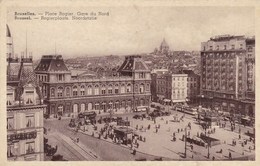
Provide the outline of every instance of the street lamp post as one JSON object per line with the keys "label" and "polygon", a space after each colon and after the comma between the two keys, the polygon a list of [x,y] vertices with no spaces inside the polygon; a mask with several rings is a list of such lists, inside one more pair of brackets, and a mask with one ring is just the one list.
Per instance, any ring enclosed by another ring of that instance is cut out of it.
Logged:
{"label": "street lamp post", "polygon": [[207,123],[205,126],[205,135],[207,139],[208,153],[207,155],[209,160],[210,156],[210,152],[209,150],[210,144],[210,140],[208,139],[209,135],[209,133],[207,138],[207,129],[209,125]]}
{"label": "street lamp post", "polygon": [[184,158],[188,157],[187,156],[187,127],[185,127],[185,135],[184,140],[185,138],[184,142],[185,140],[185,148],[184,151],[185,149],[184,154]]}

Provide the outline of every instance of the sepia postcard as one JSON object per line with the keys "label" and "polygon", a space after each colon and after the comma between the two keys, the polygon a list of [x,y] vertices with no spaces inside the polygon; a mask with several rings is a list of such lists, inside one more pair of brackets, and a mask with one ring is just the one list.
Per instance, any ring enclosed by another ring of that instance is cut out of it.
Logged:
{"label": "sepia postcard", "polygon": [[175,1],[45,1],[1,1],[1,64],[1,96],[1,159],[5,165],[68,164],[73,165],[133,164],[200,165],[258,165],[259,145],[258,141],[259,119],[257,103],[257,79],[259,75],[259,68],[256,64],[259,50],[256,46],[258,36],[260,7],[258,1]]}

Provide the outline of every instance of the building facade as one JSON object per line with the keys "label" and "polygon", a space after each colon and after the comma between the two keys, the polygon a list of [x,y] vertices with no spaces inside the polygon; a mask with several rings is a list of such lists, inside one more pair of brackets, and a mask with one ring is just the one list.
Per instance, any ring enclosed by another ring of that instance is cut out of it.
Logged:
{"label": "building facade", "polygon": [[187,98],[190,103],[198,103],[200,92],[200,77],[197,73],[196,75],[193,70],[183,70],[182,72],[188,76],[187,79]]}
{"label": "building facade", "polygon": [[161,75],[168,73],[170,71],[167,69],[153,69],[151,72],[151,99],[153,102],[157,102],[158,101],[157,90],[157,78],[160,74]]}
{"label": "building facade", "polygon": [[187,74],[173,74],[167,73],[169,74],[158,75],[157,78],[156,83],[157,89],[156,91],[159,102],[164,103],[173,103],[171,104],[178,103],[185,103],[187,99]]}
{"label": "building facade", "polygon": [[235,36],[225,35],[211,38],[209,41],[202,43],[201,52],[201,69],[202,73],[201,80],[201,98],[206,106],[210,107],[213,109],[221,111],[228,112],[232,114],[237,114],[248,115],[254,118],[255,107],[254,109],[255,101],[255,75],[254,77],[255,69],[255,37],[248,38],[244,36]]}
{"label": "building facade", "polygon": [[35,74],[33,70],[32,63],[32,58],[21,57],[21,61],[13,56],[12,50],[10,40],[11,42],[11,34],[9,29],[7,25],[7,35],[8,41],[7,45],[8,49],[7,58],[7,97],[6,101],[7,111],[7,160],[44,160],[43,125],[43,113],[46,108],[47,107],[41,103],[43,103],[40,92],[38,83],[37,83]]}
{"label": "building facade", "polygon": [[44,102],[48,105],[47,110],[45,113],[51,117],[64,116],[77,116],[78,113],[82,111],[88,111],[92,110],[100,112],[106,112],[110,110],[118,111],[119,110],[130,111],[135,110],[140,106],[149,106],[151,99],[150,84],[151,86],[151,74],[149,70],[142,60],[140,56],[129,56],[125,57],[125,60],[118,70],[118,74],[113,77],[103,77],[90,79],[90,78],[83,77],[71,78],[71,73],[66,66],[61,55],[46,55],[48,56],[43,56],[39,64],[35,70],[38,79],[42,84],[42,91],[44,98]]}

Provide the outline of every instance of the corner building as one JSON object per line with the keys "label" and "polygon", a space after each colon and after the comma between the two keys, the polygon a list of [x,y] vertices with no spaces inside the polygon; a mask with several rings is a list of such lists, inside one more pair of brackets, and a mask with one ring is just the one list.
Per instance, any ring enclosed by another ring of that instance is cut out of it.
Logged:
{"label": "corner building", "polygon": [[237,114],[253,117],[255,116],[255,37],[235,36],[225,35],[210,38],[207,42],[203,42],[201,45],[201,69],[202,73],[201,80],[201,98],[204,104],[209,107],[216,110],[227,112],[231,114]]}
{"label": "corner building", "polygon": [[13,52],[12,38],[8,25],[7,28],[7,89],[6,93],[7,93],[6,103],[7,119],[6,123],[7,129],[7,160],[12,161],[27,161],[36,160],[40,161],[44,160],[44,142],[43,113],[47,107],[43,103],[42,96],[40,92],[40,88],[35,75],[32,64],[32,57],[22,57],[19,59],[14,57]]}
{"label": "corner building", "polygon": [[72,78],[71,73],[66,66],[61,55],[44,55],[35,70],[38,79],[42,84],[42,92],[44,97],[44,101],[47,105],[47,111],[44,113],[51,117],[64,116],[77,116],[78,113],[82,111],[90,111],[92,110],[100,112],[106,112],[110,110],[119,111],[123,111],[130,112],[128,111],[138,110],[139,107],[148,107],[151,100],[150,83],[151,85],[151,75],[150,71],[143,61],[140,56],[126,56],[122,66],[119,68],[117,76],[110,77],[90,78],[80,76]]}

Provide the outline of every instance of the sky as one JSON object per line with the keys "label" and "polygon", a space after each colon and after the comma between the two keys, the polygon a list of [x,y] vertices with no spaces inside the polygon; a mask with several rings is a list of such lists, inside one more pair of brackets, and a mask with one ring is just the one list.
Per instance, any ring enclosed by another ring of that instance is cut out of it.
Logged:
{"label": "sky", "polygon": [[[26,30],[27,32],[27,46],[28,52],[32,52],[35,59],[39,59],[43,55],[60,54],[67,58],[74,56],[89,56],[112,55],[129,55],[134,54],[149,53],[153,51],[156,46],[158,48],[164,37],[171,50],[185,50],[189,51],[194,50],[199,51],[201,47],[201,42],[207,41],[212,36],[228,34],[233,35],[242,35],[251,36],[255,34],[254,7],[143,7],[133,6],[131,7],[107,7],[99,8],[95,7],[79,8],[8,8],[7,20],[13,39],[14,53],[19,55],[26,50]],[[79,12],[109,12],[109,16],[98,17],[95,21],[88,21],[84,20],[76,21],[56,21],[34,20],[26,21],[14,20],[14,12],[27,12],[27,11],[36,13],[53,12],[72,12],[76,15]]]}

